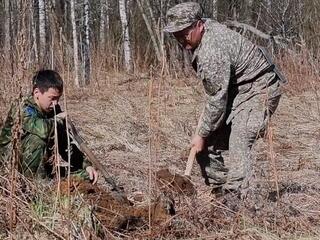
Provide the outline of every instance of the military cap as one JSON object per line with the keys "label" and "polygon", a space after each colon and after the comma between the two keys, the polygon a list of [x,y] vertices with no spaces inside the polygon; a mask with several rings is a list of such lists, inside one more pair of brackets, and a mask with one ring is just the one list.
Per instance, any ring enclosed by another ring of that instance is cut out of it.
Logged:
{"label": "military cap", "polygon": [[166,32],[171,33],[177,32],[182,30],[192,25],[196,21],[201,19],[202,15],[202,9],[198,3],[192,2],[187,2],[176,5],[168,10],[167,15],[167,26],[165,26],[163,30]]}

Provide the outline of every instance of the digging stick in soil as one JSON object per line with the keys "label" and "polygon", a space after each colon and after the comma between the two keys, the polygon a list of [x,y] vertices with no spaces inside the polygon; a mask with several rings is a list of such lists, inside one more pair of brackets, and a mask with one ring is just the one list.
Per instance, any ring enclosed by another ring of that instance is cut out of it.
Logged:
{"label": "digging stick in soil", "polygon": [[192,168],[193,166],[194,161],[196,157],[196,153],[197,153],[195,148],[193,146],[190,151],[190,153],[188,157],[188,162],[187,160],[186,168],[184,174],[185,176],[190,177]]}
{"label": "digging stick in soil", "polygon": [[[169,170],[170,169],[162,169],[158,171],[157,171],[156,175],[157,177],[157,181],[160,186],[161,189],[170,189],[175,191],[176,192],[181,193],[187,195],[193,195],[197,192],[196,191],[190,179],[191,172],[196,155],[196,151],[195,147],[192,147],[190,151],[190,152],[186,166],[186,168],[183,176],[180,175],[176,173],[172,174]],[[195,134],[198,134],[202,117],[203,115],[203,110],[198,121],[198,124],[196,129]]]}
{"label": "digging stick in soil", "polygon": [[110,184],[113,189],[112,190],[119,192],[123,192],[122,188],[118,186],[114,180],[107,172],[104,167],[95,156],[91,150],[88,147],[85,142],[80,136],[77,131],[73,123],[69,117],[69,120],[67,124],[68,125],[71,132],[71,135],[73,139],[78,145],[81,151],[83,151],[87,156],[90,162],[102,173],[105,180],[108,184]]}

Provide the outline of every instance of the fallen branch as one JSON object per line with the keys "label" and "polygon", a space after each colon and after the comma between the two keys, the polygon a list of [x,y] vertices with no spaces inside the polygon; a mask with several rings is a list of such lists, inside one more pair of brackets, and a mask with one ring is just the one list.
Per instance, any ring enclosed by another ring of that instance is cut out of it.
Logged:
{"label": "fallen branch", "polygon": [[283,45],[284,42],[289,42],[292,40],[276,35],[278,36],[272,36],[274,35],[267,34],[252,26],[248,24],[236,21],[226,20],[228,21],[224,22],[228,27],[234,27],[242,29],[245,31],[247,31],[247,30],[259,37],[273,42],[280,45]]}

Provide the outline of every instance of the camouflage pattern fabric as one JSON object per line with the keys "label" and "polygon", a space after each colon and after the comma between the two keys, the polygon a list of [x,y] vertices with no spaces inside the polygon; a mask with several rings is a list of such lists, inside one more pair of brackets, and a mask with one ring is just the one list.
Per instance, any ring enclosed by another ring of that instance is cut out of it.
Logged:
{"label": "camouflage pattern fabric", "polygon": [[167,15],[167,26],[164,27],[164,31],[170,33],[177,32],[182,30],[192,25],[196,21],[201,19],[202,14],[202,10],[199,4],[198,3],[190,2],[185,2],[187,3],[179,4],[177,5],[168,10]]}
{"label": "camouflage pattern fabric", "polygon": [[[30,177],[36,175],[41,177],[52,176],[53,172],[52,164],[49,160],[53,154],[54,138],[54,112],[43,113],[35,103],[32,96],[24,98],[23,97],[21,105],[17,100],[12,105],[0,135],[0,165],[7,164],[11,157],[12,148],[11,144],[12,138],[12,130],[15,120],[18,116],[18,109],[20,106],[22,123],[21,144],[21,153],[19,165],[19,171],[25,175]],[[90,164],[79,149],[73,144],[71,146],[71,171],[76,171],[87,168]],[[61,120],[57,125],[58,133],[59,153],[63,159],[68,159],[66,150],[67,148],[67,139],[65,123]],[[61,172],[63,176],[66,172],[65,168],[61,168]],[[61,112],[59,104],[56,108],[57,113]]]}
{"label": "camouflage pattern fabric", "polygon": [[[230,122],[235,115],[243,109],[243,104],[252,98],[256,95],[263,94],[269,98],[273,98],[281,95],[281,91],[279,87],[273,88],[270,92],[270,86],[274,84],[279,85],[279,81],[285,83],[285,79],[280,79],[274,64],[271,64],[260,48],[256,46],[236,32],[229,29],[222,25],[211,20],[207,20],[205,24],[205,31],[201,43],[195,51],[193,57],[193,65],[197,72],[198,77],[202,80],[205,90],[207,98],[207,102],[199,133],[201,136],[205,137],[218,128],[220,124],[224,121]],[[226,116],[226,111],[230,111],[230,115]]]}
{"label": "camouflage pattern fabric", "polygon": [[[264,132],[270,117],[277,107],[281,94],[281,87],[286,81],[272,61],[266,50],[255,45],[238,33],[229,29],[225,26],[210,19],[202,19],[204,23],[204,33],[200,43],[193,53],[192,65],[196,72],[198,77],[202,80],[207,99],[204,109],[204,113],[200,122],[199,135],[207,139],[208,148],[196,156],[206,183],[216,187],[231,190],[246,189],[252,177],[252,165],[251,148],[258,137]],[[201,18],[200,4],[196,3],[181,3],[170,9],[167,14],[168,24],[164,30],[171,33],[183,30]],[[229,157],[224,159],[222,155],[228,149]]]}
{"label": "camouflage pattern fabric", "polygon": [[[205,23],[205,31],[201,43],[193,53],[193,66],[203,83],[207,100],[199,130],[199,135],[208,138],[208,143],[212,147],[199,156],[199,163],[203,159],[201,168],[207,184],[219,185],[227,189],[234,189],[245,188],[252,171],[252,160],[250,154],[252,146],[255,141],[264,130],[270,117],[277,107],[281,94],[281,87],[286,81],[266,54],[265,50],[256,46],[236,32],[229,29],[225,26],[208,19]],[[222,131],[219,135],[228,139],[227,147],[229,154],[228,162],[222,161],[218,142],[221,138],[214,135]],[[213,138],[217,138],[214,143],[209,140]],[[224,132],[224,128],[229,130]]]}

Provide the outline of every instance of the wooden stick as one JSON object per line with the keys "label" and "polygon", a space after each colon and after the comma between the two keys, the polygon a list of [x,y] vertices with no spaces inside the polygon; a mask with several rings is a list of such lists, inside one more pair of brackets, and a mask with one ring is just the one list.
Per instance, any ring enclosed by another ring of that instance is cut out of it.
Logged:
{"label": "wooden stick", "polygon": [[[190,176],[191,174],[192,169],[194,161],[195,160],[197,151],[196,150],[194,146],[193,146],[190,151],[188,158],[184,175],[186,176]],[[197,135],[199,132],[199,130],[201,122],[204,112],[205,108],[204,108],[199,118],[197,127],[194,135]]]}
{"label": "wooden stick", "polygon": [[84,152],[88,158],[88,159],[97,169],[101,171],[104,178],[106,182],[112,186],[114,191],[115,190],[121,192],[122,190],[116,183],[113,178],[109,175],[105,168],[96,157],[91,150],[80,136],[77,131],[73,123],[69,118],[68,124],[70,128],[74,141],[79,145],[80,149],[80,150]]}
{"label": "wooden stick", "polygon": [[195,147],[192,147],[190,151],[190,152],[186,166],[185,172],[184,174],[185,176],[189,176],[191,175],[191,171],[193,166],[193,163],[196,157],[196,152],[197,154]]}

